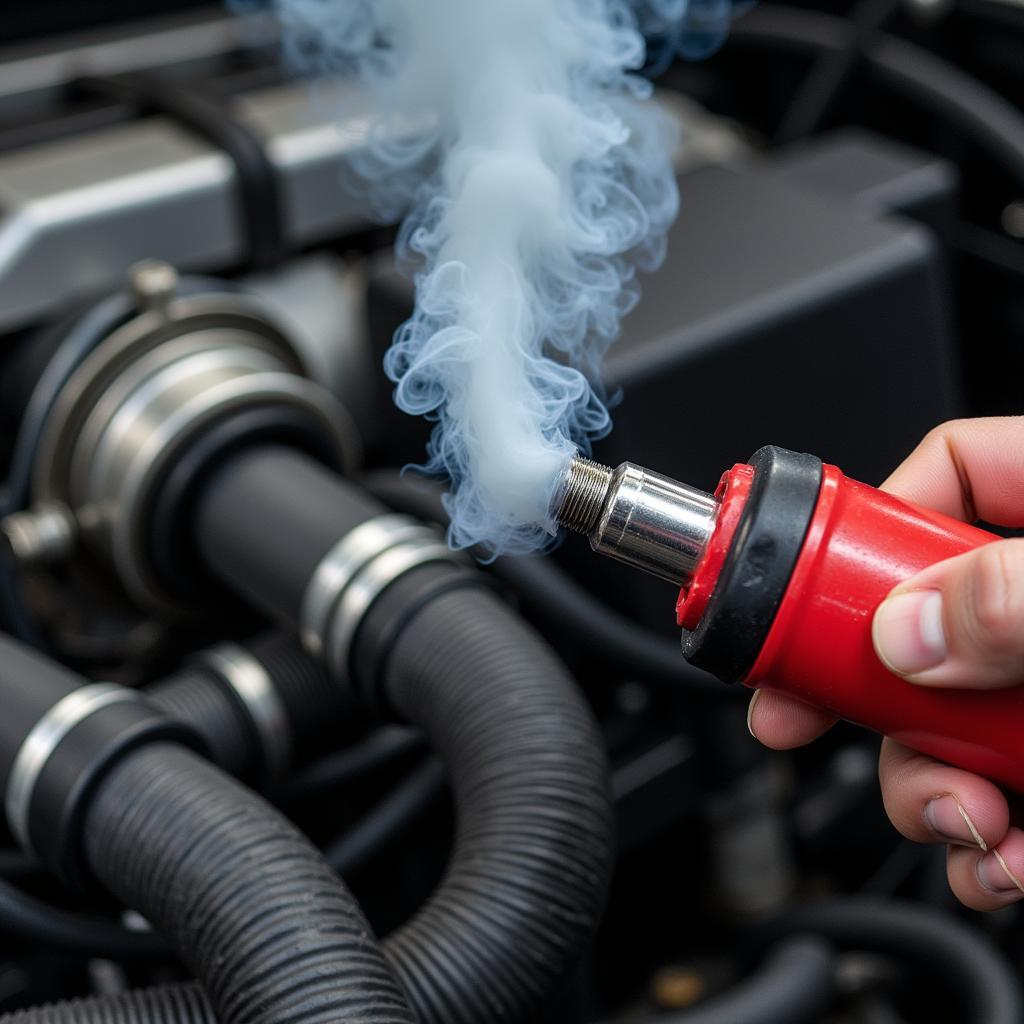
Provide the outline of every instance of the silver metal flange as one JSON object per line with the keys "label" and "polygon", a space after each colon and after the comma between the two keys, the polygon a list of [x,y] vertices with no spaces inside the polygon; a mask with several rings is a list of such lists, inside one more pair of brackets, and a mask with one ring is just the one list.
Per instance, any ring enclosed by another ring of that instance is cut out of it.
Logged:
{"label": "silver metal flange", "polygon": [[92,549],[112,561],[123,586],[142,605],[170,611],[178,607],[174,596],[166,592],[150,565],[147,544],[153,497],[180,454],[206,429],[232,413],[251,408],[294,408],[311,418],[343,467],[351,469],[359,460],[359,437],[349,416],[332,395],[310,378],[300,357],[284,333],[256,300],[234,293],[172,296],[173,275],[150,262],[137,269],[136,291],[154,281],[162,285],[158,298],[105,339],[69,379],[49,416],[40,441],[33,480],[33,499],[61,503],[73,511],[82,538]]}

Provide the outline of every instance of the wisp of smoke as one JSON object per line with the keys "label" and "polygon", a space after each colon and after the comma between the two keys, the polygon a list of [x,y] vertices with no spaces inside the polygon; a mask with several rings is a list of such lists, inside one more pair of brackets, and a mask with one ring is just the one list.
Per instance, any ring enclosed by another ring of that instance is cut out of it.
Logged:
{"label": "wisp of smoke", "polygon": [[398,252],[415,265],[416,312],[398,332],[384,362],[401,409],[436,420],[425,469],[449,477],[450,542],[457,547],[480,545],[494,554],[537,550],[554,536],[551,501],[569,459],[611,428],[598,380],[600,360],[638,296],[636,269],[654,269],[663,258],[666,232],[676,213],[678,200],[671,159],[675,141],[638,72],[646,61],[641,19],[672,47],[689,38],[691,47],[712,46],[728,22],[731,0],[643,0],[640,8],[624,0],[272,0],[282,22],[287,56],[306,70],[357,73],[376,95],[368,145],[353,164],[378,215],[389,219],[406,211]]}

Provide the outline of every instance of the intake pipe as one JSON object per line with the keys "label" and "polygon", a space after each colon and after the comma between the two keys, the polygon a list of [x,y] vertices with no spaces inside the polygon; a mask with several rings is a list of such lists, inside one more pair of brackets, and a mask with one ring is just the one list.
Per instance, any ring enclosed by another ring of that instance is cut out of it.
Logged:
{"label": "intake pipe", "polygon": [[[420,1021],[450,1024],[528,1020],[548,1000],[587,945],[602,912],[613,864],[613,817],[603,745],[588,706],[548,646],[491,592],[486,577],[451,555],[438,534],[405,517],[385,513],[380,505],[306,456],[282,447],[239,452],[214,475],[197,506],[196,536],[204,562],[218,577],[272,615],[300,630],[307,652],[327,664],[341,698],[360,702],[386,718],[416,725],[425,732],[447,767],[455,797],[458,823],[451,863],[439,888],[416,915],[383,943],[385,956]],[[172,763],[137,766],[103,810],[114,820],[89,832],[96,853],[110,844],[104,833],[140,819],[178,831],[190,818],[188,789],[176,778]],[[147,899],[172,898],[177,882],[158,873]],[[156,859],[162,853],[133,834],[131,846]],[[209,818],[233,823],[236,817],[225,801]],[[322,703],[315,686],[306,689],[307,715]],[[179,816],[165,814],[174,793],[184,805]],[[112,873],[139,876],[126,859]],[[188,890],[206,891],[198,875]],[[235,718],[235,732],[250,728]]]}
{"label": "intake pipe", "polygon": [[358,448],[350,420],[330,395],[312,383],[295,347],[266,313],[242,296],[182,296],[165,272],[147,293],[141,316],[113,332],[79,365],[52,404],[35,449],[32,498],[48,508],[61,504],[76,526],[74,556],[101,557],[139,606],[182,612],[211,590],[211,577],[299,635],[308,654],[319,660],[344,697],[388,719],[420,726],[442,757],[453,785],[459,819],[452,862],[439,889],[422,910],[387,942],[387,957],[421,1021],[455,1024],[528,1019],[565,976],[598,925],[613,863],[612,812],[603,742],[585,702],[548,646],[486,589],[486,578],[452,555],[440,534],[412,518],[392,514],[333,470],[355,466]]}
{"label": "intake pipe", "polygon": [[187,747],[198,740],[136,691],[109,684],[87,682],[8,639],[0,639],[0,677],[5,711],[0,729],[0,777],[8,823],[20,843],[72,883],[97,883],[154,924],[201,981],[221,1024],[275,1024],[343,1021],[364,1024],[411,1024],[414,1018],[357,903],[311,844],[277,811]]}
{"label": "intake pipe", "polygon": [[212,476],[196,506],[195,536],[203,561],[219,579],[275,618],[299,630],[308,652],[324,662],[337,685],[384,718],[420,727],[446,765],[455,797],[458,823],[452,859],[443,882],[423,908],[385,942],[385,952],[420,1021],[449,1024],[528,1020],[552,994],[587,944],[602,912],[613,863],[613,816],[602,740],[586,703],[549,647],[490,591],[486,577],[451,554],[438,534],[407,517],[388,513],[375,500],[298,452],[276,447],[240,452]]}

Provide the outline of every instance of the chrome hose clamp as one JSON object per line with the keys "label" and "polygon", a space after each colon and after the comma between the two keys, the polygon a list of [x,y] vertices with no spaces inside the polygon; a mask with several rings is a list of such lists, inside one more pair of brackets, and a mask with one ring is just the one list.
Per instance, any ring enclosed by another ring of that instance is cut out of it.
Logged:
{"label": "chrome hose clamp", "polygon": [[309,653],[324,660],[330,673],[338,679],[347,677],[353,639],[367,613],[384,590],[396,580],[416,567],[433,562],[450,562],[461,566],[462,559],[449,548],[437,530],[405,515],[386,514],[367,521],[352,530],[333,547],[318,565],[305,592],[300,615],[300,633],[303,644]]}
{"label": "chrome hose clamp", "polygon": [[281,778],[290,765],[293,751],[292,728],[285,706],[272,679],[263,664],[249,651],[240,645],[225,643],[203,652],[196,658],[197,662],[213,672],[232,692],[247,714],[258,736],[267,772],[271,778]]}
{"label": "chrome hose clamp", "polygon": [[71,730],[99,710],[113,703],[140,700],[136,691],[111,683],[93,683],[74,690],[52,706],[34,726],[23,741],[14,759],[8,779],[5,801],[6,816],[11,833],[25,851],[33,849],[30,834],[30,812],[37,781],[51,756]]}

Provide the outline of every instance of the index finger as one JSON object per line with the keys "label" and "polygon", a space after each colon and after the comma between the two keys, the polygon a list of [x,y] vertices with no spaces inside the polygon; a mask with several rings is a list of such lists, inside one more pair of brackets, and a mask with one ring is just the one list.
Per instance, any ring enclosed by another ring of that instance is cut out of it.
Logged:
{"label": "index finger", "polygon": [[882,485],[883,489],[917,504],[969,522],[980,518],[997,525],[1018,526],[1024,523],[1024,416],[949,421],[932,430],[911,454]]}

